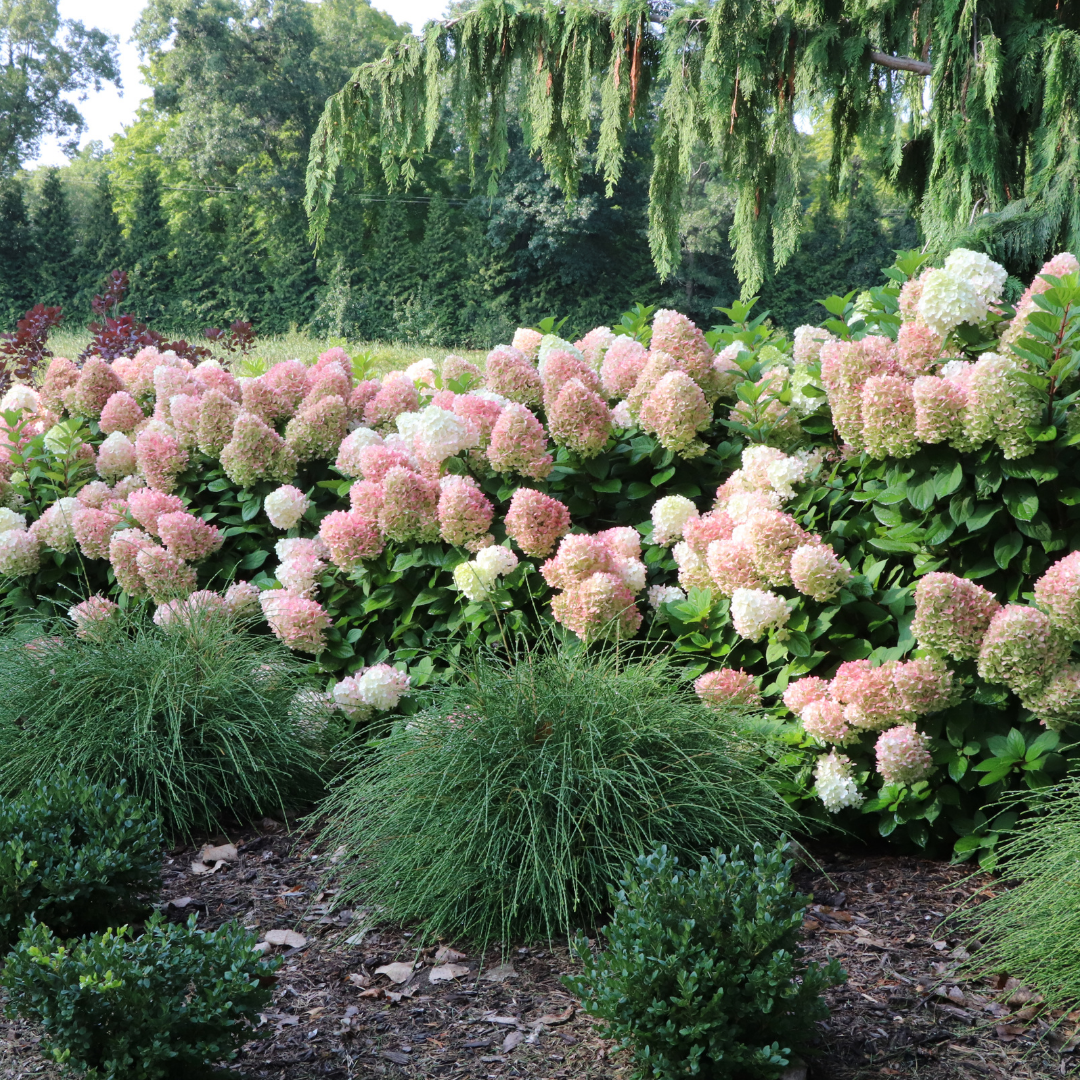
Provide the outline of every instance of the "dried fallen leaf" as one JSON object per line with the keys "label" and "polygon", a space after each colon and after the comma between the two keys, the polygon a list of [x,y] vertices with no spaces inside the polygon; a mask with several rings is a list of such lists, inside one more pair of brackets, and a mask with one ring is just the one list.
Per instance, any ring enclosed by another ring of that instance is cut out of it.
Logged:
{"label": "dried fallen leaf", "polygon": [[429,974],[429,982],[434,983],[452,980],[469,974],[469,968],[465,965],[449,963],[438,966],[432,968]]}
{"label": "dried fallen leaf", "polygon": [[353,985],[358,987],[365,988],[370,985],[370,980],[368,976],[364,974],[354,973],[347,976],[348,981]]}
{"label": "dried fallen leaf", "polygon": [[264,954],[269,952],[272,947],[269,942],[263,941],[253,946],[253,951]]}
{"label": "dried fallen leaf", "polygon": [[385,1051],[382,1056],[395,1063],[401,1065],[405,1065],[410,1062],[410,1058],[407,1054],[395,1051]]}
{"label": "dried fallen leaf", "polygon": [[400,984],[406,983],[413,974],[414,968],[412,963],[398,962],[382,966],[375,969],[375,974],[385,974],[393,983]]}
{"label": "dried fallen leaf", "polygon": [[345,944],[351,946],[358,946],[362,944],[365,938],[371,931],[373,927],[366,927],[345,939]]}
{"label": "dried fallen leaf", "polygon": [[572,1004],[559,1014],[547,1014],[531,1022],[534,1026],[543,1025],[549,1026],[563,1023],[569,1020],[573,1015],[576,1007]]}
{"label": "dried fallen leaf", "polygon": [[196,861],[191,864],[191,872],[198,875],[204,875],[214,873],[220,866],[227,865],[220,861],[212,867],[205,864],[200,861]]}
{"label": "dried fallen leaf", "polygon": [[483,981],[494,982],[503,982],[508,979],[518,977],[518,974],[511,963],[504,963],[486,971],[481,977]]}
{"label": "dried fallen leaf", "polygon": [[483,1021],[504,1026],[515,1026],[519,1024],[518,1018],[511,1016],[505,1016],[494,1014],[488,1014],[483,1017]]}
{"label": "dried fallen leaf", "polygon": [[203,846],[198,859],[206,864],[222,861],[230,863],[238,861],[238,850],[232,843],[218,846],[207,845]]}
{"label": "dried fallen leaf", "polygon": [[441,946],[437,951],[435,955],[435,960],[437,964],[445,964],[452,963],[466,959],[466,955],[455,950],[448,946]]}
{"label": "dried fallen leaf", "polygon": [[174,898],[168,901],[167,906],[173,907],[179,909],[183,909],[192,904],[200,904],[195,898],[188,896]]}
{"label": "dried fallen leaf", "polygon": [[995,1033],[1002,1042],[1012,1042],[1019,1036],[1025,1033],[1026,1027],[1022,1025],[998,1024],[995,1027]]}
{"label": "dried fallen leaf", "polygon": [[524,1039],[524,1035],[518,1030],[509,1031],[504,1039],[502,1045],[502,1052],[508,1053],[518,1046]]}
{"label": "dried fallen leaf", "polygon": [[358,996],[364,998],[380,996],[384,991],[380,988],[371,988],[361,992]]}
{"label": "dried fallen leaf", "polygon": [[294,948],[302,948],[307,945],[307,938],[293,930],[285,929],[273,929],[265,933],[263,940],[273,945]]}

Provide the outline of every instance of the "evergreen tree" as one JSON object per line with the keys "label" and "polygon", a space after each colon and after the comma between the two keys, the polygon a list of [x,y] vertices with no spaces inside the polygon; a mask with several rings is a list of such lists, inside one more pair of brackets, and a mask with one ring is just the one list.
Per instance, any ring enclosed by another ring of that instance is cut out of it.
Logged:
{"label": "evergreen tree", "polygon": [[171,301],[172,274],[169,262],[171,239],[168,219],[162,207],[160,182],[154,169],[146,169],[140,178],[134,206],[133,219],[125,246],[125,253],[133,288],[127,302],[133,312],[146,322],[160,321]]}
{"label": "evergreen tree", "polygon": [[417,291],[420,281],[417,263],[417,249],[410,231],[409,215],[402,201],[392,197],[384,203],[363,262],[365,300],[361,326],[366,336],[393,340],[401,336],[400,322],[406,307]]}
{"label": "evergreen tree", "polygon": [[11,327],[35,301],[35,256],[32,231],[27,211],[23,187],[17,181],[9,180],[0,184],[0,321],[6,328]]}
{"label": "evergreen tree", "polygon": [[451,345],[461,340],[464,325],[461,290],[466,274],[466,267],[457,218],[445,196],[439,193],[431,200],[425,222],[423,238],[418,250],[418,271],[423,281],[420,292],[422,316],[427,324],[425,338],[433,343]]}
{"label": "evergreen tree", "polygon": [[77,292],[75,234],[64,186],[60,177],[60,170],[54,167],[47,171],[33,223],[38,262],[38,279],[37,300],[48,305],[67,305]]}
{"label": "evergreen tree", "polygon": [[77,251],[78,273],[78,293],[73,304],[82,313],[89,313],[92,296],[101,292],[105,277],[114,270],[123,269],[123,238],[120,222],[114,206],[112,186],[107,172],[102,171],[91,194],[85,214],[78,226],[79,239]]}

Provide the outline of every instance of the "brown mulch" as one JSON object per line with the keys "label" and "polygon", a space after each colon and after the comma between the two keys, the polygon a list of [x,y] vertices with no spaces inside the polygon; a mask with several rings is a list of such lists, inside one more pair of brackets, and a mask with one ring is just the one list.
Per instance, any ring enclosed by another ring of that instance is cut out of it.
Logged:
{"label": "brown mulch", "polygon": [[[380,924],[367,910],[341,906],[324,876],[331,863],[305,836],[265,819],[262,828],[211,838],[212,844],[234,843],[238,856],[209,873],[192,871],[199,848],[177,848],[166,857],[161,908],[177,922],[197,913],[199,925],[211,929],[232,918],[260,932],[291,929],[306,940],[272,946],[283,959],[272,1003],[260,1017],[259,1035],[230,1068],[239,1076],[295,1080],[314,1078],[448,1078],[454,1080],[524,1077],[540,1080],[619,1080],[630,1074],[629,1058],[603,1039],[558,979],[573,966],[564,944],[478,953],[465,942],[449,942],[423,947],[409,931]],[[1042,1018],[1038,1003],[1015,979],[972,977],[960,970],[968,955],[943,921],[957,906],[1003,886],[996,879],[937,861],[816,851],[817,867],[799,870],[799,886],[815,897],[805,920],[805,944],[813,959],[838,958],[850,975],[846,984],[828,993],[832,1016],[822,1024],[807,1080],[867,1080],[872,1077],[910,1077],[925,1080],[1032,1080],[1078,1074],[1079,1016]],[[0,1079],[61,1076],[38,1055],[36,1032],[22,1022],[0,1020]],[[404,964],[392,971],[397,983],[377,968]]]}

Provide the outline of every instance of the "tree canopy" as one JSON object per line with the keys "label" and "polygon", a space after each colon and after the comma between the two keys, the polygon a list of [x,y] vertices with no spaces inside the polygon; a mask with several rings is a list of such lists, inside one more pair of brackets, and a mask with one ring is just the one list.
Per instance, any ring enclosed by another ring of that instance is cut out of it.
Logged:
{"label": "tree canopy", "polygon": [[483,0],[455,18],[427,24],[422,39],[406,38],[379,60],[359,66],[342,89],[328,100],[311,144],[306,196],[314,238],[325,235],[337,186],[355,184],[377,169],[391,188],[411,184],[448,111],[455,118],[473,159],[483,159],[492,191],[508,162],[508,116],[521,114],[530,148],[569,198],[575,195],[583,169],[596,169],[612,189],[621,176],[628,135],[642,119],[653,122],[653,169],[650,183],[649,240],[656,267],[666,278],[678,264],[681,201],[697,147],[704,141],[738,192],[731,234],[737,273],[747,292],[758,290],[771,260],[781,267],[797,247],[800,225],[796,116],[802,108],[825,107],[833,130],[832,178],[836,184],[861,147],[887,159],[893,179],[912,195],[928,244],[944,248],[959,235],[986,248],[1020,274],[1030,273],[1050,250],[1080,242],[1080,5],[1044,0],[695,0],[671,4],[638,0],[520,3],[515,0]]}
{"label": "tree canopy", "polygon": [[91,86],[98,91],[106,81],[120,86],[116,39],[97,29],[87,29],[81,21],[60,19],[57,0],[0,0],[0,176],[12,174],[24,160],[35,155],[43,135],[52,134],[66,140],[65,148],[73,150],[84,125],[83,117],[68,96]]}

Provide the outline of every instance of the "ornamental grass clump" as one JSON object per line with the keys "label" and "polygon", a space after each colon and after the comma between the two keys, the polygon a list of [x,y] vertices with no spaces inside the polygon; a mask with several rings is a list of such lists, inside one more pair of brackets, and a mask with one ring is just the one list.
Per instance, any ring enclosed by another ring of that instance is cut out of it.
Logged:
{"label": "ornamental grass clump", "polygon": [[817,1020],[829,1015],[821,992],[846,978],[835,958],[824,967],[803,961],[798,936],[809,897],[797,894],[791,883],[791,864],[784,841],[768,848],[755,844],[752,862],[716,849],[690,870],[665,848],[639,857],[612,893],[614,913],[604,932],[608,947],[596,956],[581,935],[571,944],[585,970],[563,981],[582,1001],[584,1010],[606,1022],[605,1036],[633,1049],[639,1079],[669,1080],[693,1077],[745,1079],[779,1077],[794,1055],[805,1052]]}
{"label": "ornamental grass clump", "polygon": [[620,661],[614,650],[596,655],[550,648],[544,653],[522,649],[510,660],[482,654],[458,681],[432,692],[426,708],[396,725],[374,749],[358,748],[353,769],[340,780],[321,810],[330,823],[322,839],[329,849],[346,851],[343,897],[377,901],[387,918],[420,922],[428,933],[522,940],[548,937],[592,924],[607,908],[607,887],[627,861],[661,844],[688,858],[712,847],[775,838],[792,820],[786,804],[767,784],[764,748],[738,730],[733,715],[702,705],[666,659]]}
{"label": "ornamental grass clump", "polygon": [[241,621],[208,605],[193,605],[182,618],[162,619],[159,627],[142,611],[117,613],[83,636],[61,623],[27,624],[0,640],[0,795],[15,796],[37,781],[68,773],[111,786],[126,780],[133,795],[146,800],[168,830],[183,833],[215,826],[225,814],[246,817],[283,812],[318,795],[321,741],[328,718],[324,699],[308,690],[306,666],[273,637],[252,634]]}
{"label": "ornamental grass clump", "polygon": [[122,788],[111,789],[76,778],[59,778],[48,783],[38,782],[18,798],[0,800],[0,951],[9,948],[30,915],[64,938],[103,929],[118,920],[144,914],[145,900],[160,887],[161,853],[164,842],[160,824],[143,801],[127,795]]}

